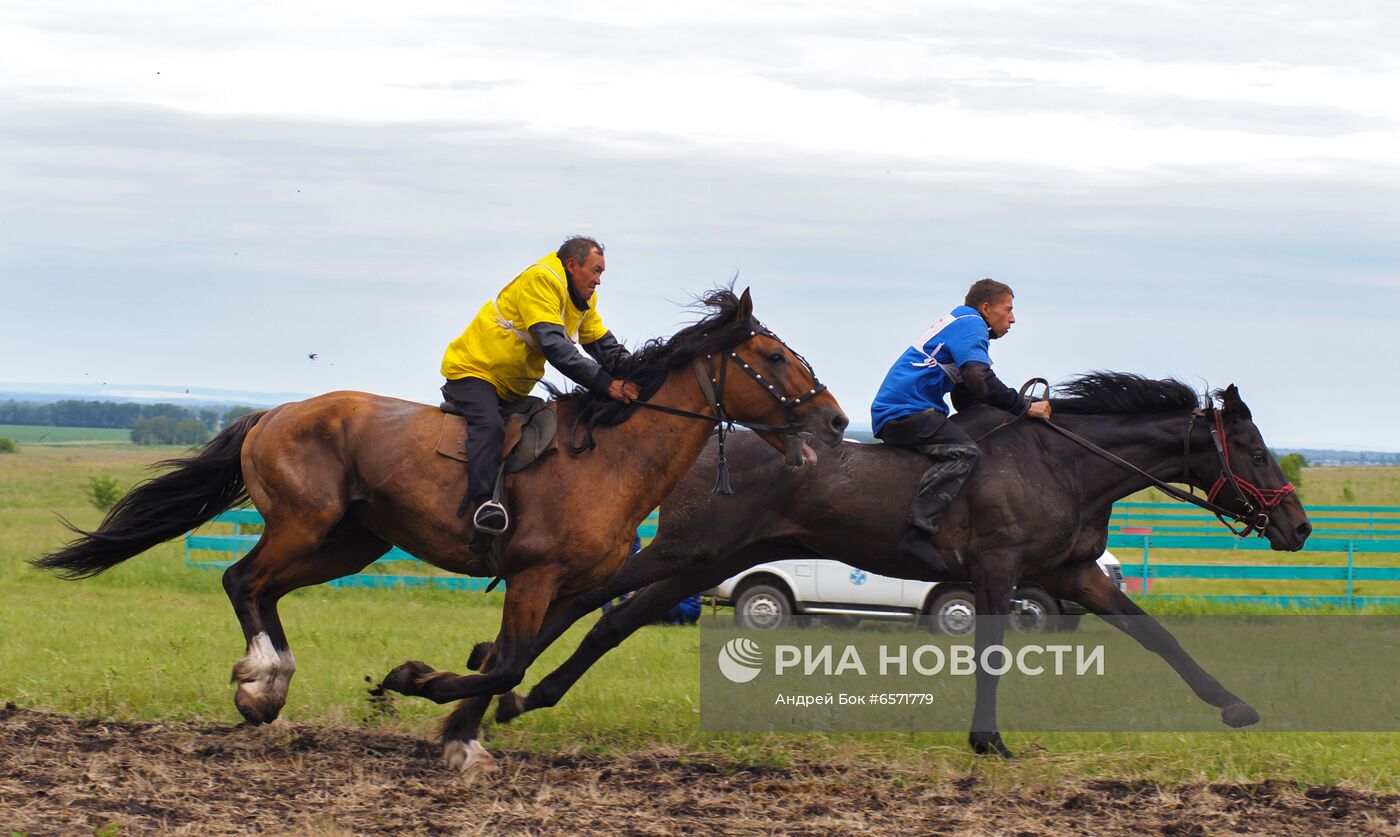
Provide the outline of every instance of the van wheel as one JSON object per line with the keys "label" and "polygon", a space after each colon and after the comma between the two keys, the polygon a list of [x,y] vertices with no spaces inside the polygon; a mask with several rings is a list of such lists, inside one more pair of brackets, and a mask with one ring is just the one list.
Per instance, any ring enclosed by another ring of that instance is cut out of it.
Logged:
{"label": "van wheel", "polygon": [[793,607],[786,593],[775,587],[765,584],[756,584],[745,589],[738,597],[735,604],[735,620],[738,626],[745,629],[772,630],[781,627],[787,623],[793,612]]}
{"label": "van wheel", "polygon": [[975,604],[972,591],[962,589],[956,589],[939,594],[934,600],[929,609],[930,630],[936,633],[952,636],[969,636],[975,631]]}
{"label": "van wheel", "polygon": [[1010,627],[1019,633],[1030,634],[1049,632],[1059,629],[1062,618],[1060,608],[1053,598],[1038,587],[1027,587],[1016,590],[1015,597],[1023,601],[1022,609],[1011,614]]}

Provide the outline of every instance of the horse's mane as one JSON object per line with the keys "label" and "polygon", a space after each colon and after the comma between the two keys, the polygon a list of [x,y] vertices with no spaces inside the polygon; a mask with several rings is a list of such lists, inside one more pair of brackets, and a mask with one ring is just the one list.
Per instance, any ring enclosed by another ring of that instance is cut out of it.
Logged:
{"label": "horse's mane", "polygon": [[[618,368],[609,371],[615,378],[637,383],[642,400],[647,400],[658,390],[670,372],[706,354],[730,350],[762,327],[751,317],[743,321],[734,321],[742,301],[731,288],[718,288],[697,300],[694,307],[709,311],[701,319],[666,338],[655,338],[646,342],[632,352],[631,357]],[[550,391],[561,405],[577,410],[587,424],[606,426],[622,423],[639,408],[634,405],[626,405],[580,386],[565,394],[551,387]]]}
{"label": "horse's mane", "polygon": [[1199,405],[1198,394],[1189,386],[1176,379],[1151,379],[1136,374],[1105,371],[1092,371],[1065,381],[1056,386],[1057,397],[1052,399],[1053,411],[1076,414],[1123,414],[1169,412],[1192,410]]}

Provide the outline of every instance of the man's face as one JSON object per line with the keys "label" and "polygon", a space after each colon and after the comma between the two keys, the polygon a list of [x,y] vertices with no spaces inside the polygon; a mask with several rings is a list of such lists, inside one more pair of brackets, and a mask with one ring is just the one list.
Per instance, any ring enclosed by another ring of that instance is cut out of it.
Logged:
{"label": "man's face", "polygon": [[582,263],[570,258],[565,266],[571,282],[574,288],[583,299],[587,300],[592,298],[595,290],[601,283],[601,278],[605,268],[605,260],[603,254],[594,248]]}
{"label": "man's face", "polygon": [[1016,321],[1013,312],[1013,295],[1005,294],[993,302],[983,303],[980,307],[979,311],[988,325],[991,339],[996,339],[1005,335]]}

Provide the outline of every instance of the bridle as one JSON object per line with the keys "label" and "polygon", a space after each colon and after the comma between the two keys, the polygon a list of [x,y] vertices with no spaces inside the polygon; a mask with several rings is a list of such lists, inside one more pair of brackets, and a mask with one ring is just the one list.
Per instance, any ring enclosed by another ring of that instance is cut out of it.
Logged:
{"label": "bridle", "polygon": [[[1235,535],[1241,539],[1255,533],[1263,538],[1272,513],[1287,495],[1295,492],[1295,486],[1290,482],[1277,489],[1263,489],[1239,477],[1230,466],[1228,442],[1221,409],[1212,402],[1193,410],[1188,422],[1184,441],[1182,473],[1189,478],[1191,467],[1191,440],[1196,421],[1205,417],[1210,423],[1210,434],[1221,468],[1220,474],[1204,498],[1177,488],[1088,440],[1048,420],[1042,422],[1049,428],[1102,457],[1142,476],[1173,499],[1195,505],[1210,512]],[[1242,508],[1241,512],[1228,509],[1215,501],[1225,486],[1230,487]],[[1021,389],[1023,395],[1033,384],[1045,384],[1044,379],[1031,379]],[[1237,530],[1235,523],[1244,524]]]}
{"label": "bridle", "polygon": [[[1271,513],[1287,495],[1296,491],[1292,481],[1277,489],[1262,489],[1236,475],[1230,465],[1228,443],[1221,411],[1212,404],[1193,413],[1187,432],[1185,468],[1189,468],[1189,454],[1190,436],[1196,418],[1203,413],[1211,418],[1211,437],[1221,465],[1221,473],[1205,497],[1215,508],[1208,507],[1222,523],[1242,540],[1256,530],[1261,538],[1270,520]],[[1226,520],[1214,502],[1222,487],[1229,485],[1244,510],[1240,513],[1224,513],[1234,520],[1244,524],[1243,530],[1236,530],[1232,523]]]}
{"label": "bridle", "polygon": [[[783,437],[797,436],[802,430],[796,413],[797,408],[826,391],[827,387],[818,380],[810,363],[770,330],[754,321],[749,333],[749,339],[761,335],[771,338],[802,363],[813,379],[813,387],[797,396],[782,392],[750,364],[742,360],[733,348],[706,354],[703,363],[698,356],[691,365],[701,390],[712,413],[700,413],[638,399],[631,402],[636,406],[672,415],[705,421],[718,426],[718,474],[714,493],[734,495],[729,479],[725,448],[726,436],[738,425],[756,431],[771,433]],[[736,419],[725,410],[724,398],[730,365],[745,373],[782,406],[786,424],[779,426]],[[577,419],[570,440],[571,451],[577,454],[596,446],[592,434],[595,418],[588,423],[584,442],[576,446],[573,441],[579,423]]]}

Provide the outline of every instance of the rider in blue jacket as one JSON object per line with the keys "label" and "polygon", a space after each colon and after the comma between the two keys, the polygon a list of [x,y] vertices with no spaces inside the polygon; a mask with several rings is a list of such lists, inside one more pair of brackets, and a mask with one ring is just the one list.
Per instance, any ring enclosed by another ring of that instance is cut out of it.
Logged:
{"label": "rider in blue jacket", "polygon": [[950,420],[946,396],[961,384],[975,397],[1012,414],[1048,419],[1051,413],[1049,401],[1030,402],[1000,381],[990,368],[989,341],[1004,336],[1015,321],[1011,287],[989,278],[973,283],[962,304],[928,328],[891,366],[872,404],[872,430],[882,441],[916,450],[931,457],[934,464],[924,473],[910,507],[908,526],[896,549],[942,574],[948,565],[932,544],[940,520],[981,458],[979,450],[970,437]]}

